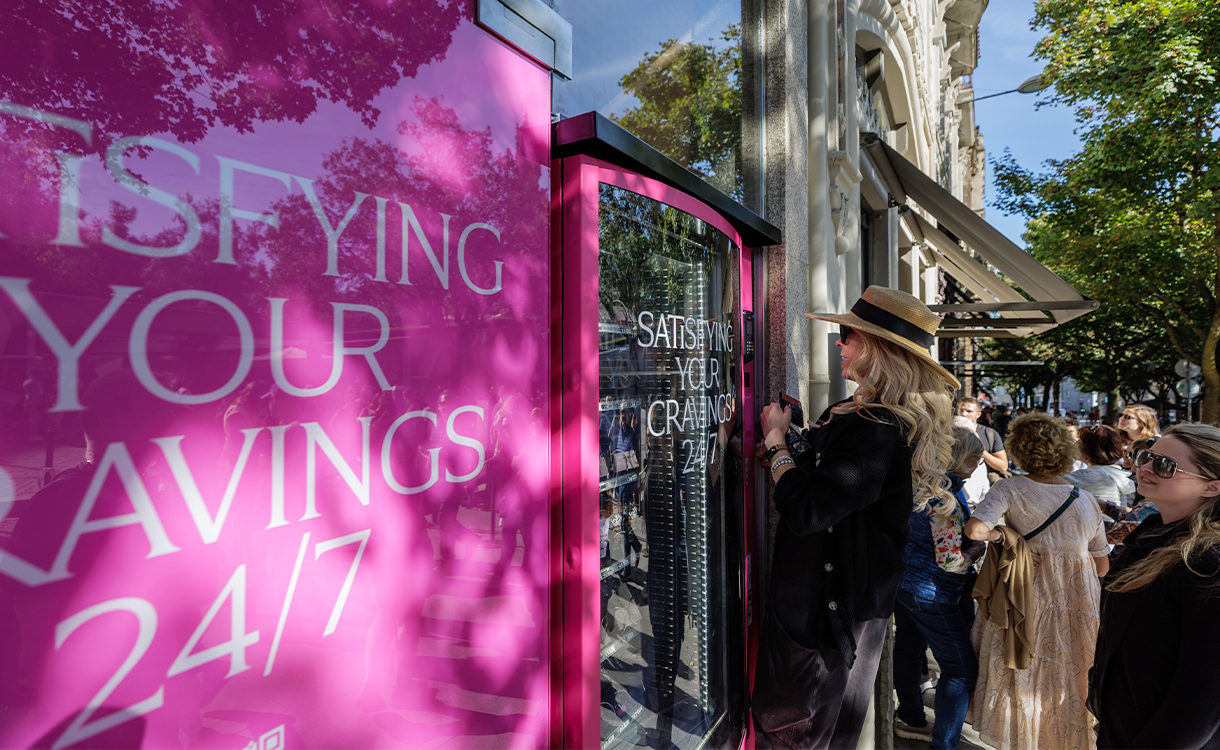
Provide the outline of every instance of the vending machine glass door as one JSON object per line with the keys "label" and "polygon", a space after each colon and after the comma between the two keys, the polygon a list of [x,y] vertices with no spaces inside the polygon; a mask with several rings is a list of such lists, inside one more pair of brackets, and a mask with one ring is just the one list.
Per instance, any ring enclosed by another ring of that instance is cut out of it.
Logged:
{"label": "vending machine glass door", "polygon": [[744,714],[742,564],[741,276],[739,240],[726,223],[705,221],[698,205],[674,199],[685,196],[633,175],[614,184],[603,169],[597,183],[597,508],[600,615],[600,735],[602,748],[651,747],[693,748],[735,746],[741,741]]}

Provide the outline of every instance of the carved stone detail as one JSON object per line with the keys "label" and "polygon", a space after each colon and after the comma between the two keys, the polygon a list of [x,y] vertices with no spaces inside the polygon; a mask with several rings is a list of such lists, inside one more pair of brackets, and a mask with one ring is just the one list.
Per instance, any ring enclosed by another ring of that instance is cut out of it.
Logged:
{"label": "carved stone detail", "polygon": [[846,151],[836,151],[828,153],[829,180],[829,198],[835,237],[834,246],[836,255],[841,255],[851,250],[852,243],[847,234],[850,229],[858,224],[859,210],[852,200],[854,186],[862,181],[863,175]]}

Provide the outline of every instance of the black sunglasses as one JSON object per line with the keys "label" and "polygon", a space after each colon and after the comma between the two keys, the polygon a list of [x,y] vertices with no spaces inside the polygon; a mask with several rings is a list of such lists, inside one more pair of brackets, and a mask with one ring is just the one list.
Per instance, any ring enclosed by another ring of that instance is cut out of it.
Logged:
{"label": "black sunglasses", "polygon": [[841,326],[839,336],[839,340],[844,343],[847,342],[854,329],[847,327]]}
{"label": "black sunglasses", "polygon": [[1170,479],[1178,472],[1197,477],[1211,482],[1213,478],[1185,470],[1180,468],[1176,460],[1163,455],[1155,454],[1146,449],[1140,449],[1134,456],[1134,464],[1137,468],[1151,461],[1153,471],[1159,478]]}

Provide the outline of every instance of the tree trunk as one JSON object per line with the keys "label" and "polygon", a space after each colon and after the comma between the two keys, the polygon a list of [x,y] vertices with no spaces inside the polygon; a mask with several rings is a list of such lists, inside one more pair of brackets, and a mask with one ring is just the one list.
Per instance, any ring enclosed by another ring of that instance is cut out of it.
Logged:
{"label": "tree trunk", "polygon": [[[1204,343],[1200,365],[1204,382],[1203,387],[1200,421],[1209,424],[1220,425],[1220,373],[1216,363],[1217,342],[1220,337],[1220,304],[1218,304],[1208,329]],[[1220,262],[1220,212],[1214,217],[1213,232],[1213,251]],[[1214,282],[1214,292],[1220,294],[1220,266],[1218,266],[1217,276]]]}
{"label": "tree trunk", "polygon": [[1204,342],[1201,366],[1203,381],[1203,388],[1200,421],[1207,424],[1220,425],[1220,371],[1217,367],[1216,357],[1218,340],[1220,340],[1220,306],[1217,306],[1217,311],[1211,322]]}
{"label": "tree trunk", "polygon": [[[1117,427],[1118,414],[1122,411],[1117,407],[1120,399],[1120,384],[1117,369],[1112,365],[1106,367],[1105,384],[1105,391],[1106,395],[1105,410],[1103,417],[1103,424],[1113,427]],[[1113,357],[1108,361],[1113,362]]]}
{"label": "tree trunk", "polygon": [[1120,399],[1119,387],[1113,386],[1106,391],[1107,395],[1107,401],[1105,406],[1104,423],[1109,426],[1116,427],[1118,414],[1122,412],[1117,405]]}
{"label": "tree trunk", "polygon": [[1053,387],[1053,395],[1052,402],[1054,413],[1058,414],[1061,413],[1061,379],[1057,378],[1054,382]]}

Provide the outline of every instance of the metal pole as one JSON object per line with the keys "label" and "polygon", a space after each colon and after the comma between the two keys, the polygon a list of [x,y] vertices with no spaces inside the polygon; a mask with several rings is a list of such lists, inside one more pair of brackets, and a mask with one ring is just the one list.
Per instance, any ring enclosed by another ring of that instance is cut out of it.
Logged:
{"label": "metal pole", "polygon": [[962,106],[979,101],[1004,95],[1018,92],[1020,89],[1014,89],[1005,91],[963,101],[958,103],[957,106]]}

